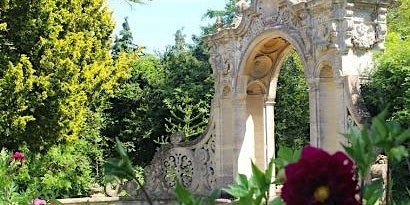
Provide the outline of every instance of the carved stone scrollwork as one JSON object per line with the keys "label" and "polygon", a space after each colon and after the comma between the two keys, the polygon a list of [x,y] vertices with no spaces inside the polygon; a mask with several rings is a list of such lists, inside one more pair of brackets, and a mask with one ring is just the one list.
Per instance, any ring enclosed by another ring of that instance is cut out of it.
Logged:
{"label": "carved stone scrollwork", "polygon": [[300,28],[302,24],[301,19],[296,15],[293,12],[288,6],[278,7],[279,10],[277,14],[277,15],[272,17],[272,21],[267,23],[270,23],[274,25],[280,25],[285,26],[289,28]]}
{"label": "carved stone scrollwork", "polygon": [[315,36],[315,40],[317,47],[320,51],[323,51],[328,49],[332,42],[332,35],[337,35],[336,30],[336,24],[332,25],[332,24],[333,23],[328,21],[329,16],[326,14],[321,14],[317,16],[315,20],[316,24]]}
{"label": "carved stone scrollwork", "polygon": [[235,5],[235,12],[237,15],[236,19],[235,17],[231,25],[231,27],[237,28],[236,27],[241,23],[244,12],[250,8],[249,2],[248,4],[246,1],[247,0],[239,0]]}
{"label": "carved stone scrollwork", "polygon": [[223,97],[228,96],[231,92],[232,80],[232,76],[234,71],[232,62],[230,56],[224,55],[220,55],[223,57],[221,57],[223,64],[222,63],[223,67],[218,73],[218,82],[222,90],[221,89],[221,94]]}
{"label": "carved stone scrollwork", "polygon": [[[199,194],[208,194],[211,190],[215,188],[215,179],[214,174],[215,166],[214,157],[215,149],[214,132],[215,126],[211,121],[205,134],[193,141],[183,142],[180,138],[184,139],[183,134],[178,133],[171,136],[171,144],[168,144],[158,149],[151,163],[144,169],[145,179],[144,187],[151,197],[157,199],[174,199],[174,190],[177,180],[184,186],[189,189],[194,193]],[[145,199],[141,191],[136,194],[136,198]]]}
{"label": "carved stone scrollwork", "polygon": [[353,46],[360,48],[364,48],[367,49],[372,47],[376,42],[376,34],[375,29],[373,25],[367,25],[364,23],[360,23],[356,25],[355,24],[352,34],[352,42]]}
{"label": "carved stone scrollwork", "polygon": [[174,188],[176,184],[176,180],[179,180],[183,186],[188,187],[192,186],[194,168],[193,167],[194,160],[192,151],[186,150],[182,150],[174,149],[166,159],[165,158],[163,163],[164,171],[164,179],[170,188]]}

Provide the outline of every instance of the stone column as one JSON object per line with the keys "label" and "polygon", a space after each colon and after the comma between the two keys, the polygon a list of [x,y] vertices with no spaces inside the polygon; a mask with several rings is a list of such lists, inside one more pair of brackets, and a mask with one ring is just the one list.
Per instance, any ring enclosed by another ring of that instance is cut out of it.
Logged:
{"label": "stone column", "polygon": [[310,131],[310,144],[313,146],[320,147],[320,132],[318,120],[319,112],[318,105],[319,107],[319,101],[318,103],[319,97],[319,79],[317,78],[308,79],[308,81],[309,89],[308,87],[309,97],[309,111]]}
{"label": "stone column", "polygon": [[318,93],[319,101],[319,120],[320,140],[319,144],[321,148],[331,152],[337,151],[339,147],[338,140],[339,131],[338,127],[339,117],[339,108],[338,104],[343,104],[343,102],[338,101],[340,97],[334,81],[334,77],[329,77],[321,77],[319,81],[319,95]]}
{"label": "stone column", "polygon": [[216,143],[215,160],[217,165],[216,168],[216,172],[217,186],[222,187],[232,183],[234,179],[234,172],[233,174],[234,167],[232,162],[234,159],[234,152],[235,146],[232,132],[233,128],[233,124],[231,122],[233,121],[232,110],[232,97],[230,96],[219,99],[220,105],[215,111],[216,138]]}
{"label": "stone column", "polygon": [[341,76],[338,76],[334,78],[334,82],[336,94],[336,99],[337,105],[336,109],[337,121],[337,145],[335,145],[335,150],[331,150],[334,151],[343,150],[342,144],[344,144],[347,142],[343,134],[347,132],[347,101],[345,89],[345,77]]}
{"label": "stone column", "polygon": [[235,177],[238,173],[239,169],[239,165],[243,165],[245,163],[241,161],[239,161],[239,156],[245,136],[247,115],[246,108],[247,103],[246,102],[246,94],[235,94],[234,98],[232,102],[232,122],[231,120],[232,126],[231,134],[232,136],[233,142],[232,144],[234,149],[233,150],[232,156],[233,158],[231,162],[229,162],[233,164],[233,173],[232,177]]}
{"label": "stone column", "polygon": [[[264,135],[265,139],[264,145],[265,143],[265,169],[268,167],[269,163],[272,158],[275,158],[275,133],[274,112],[275,100],[276,99],[267,97],[265,100],[264,109],[264,127],[265,131]],[[270,196],[272,200],[275,196],[276,192],[275,193],[276,187],[273,183],[270,189]],[[273,165],[272,178],[273,179],[277,178],[276,177],[275,165]]]}
{"label": "stone column", "polygon": [[275,157],[275,131],[274,114],[274,110],[275,102],[273,98],[266,98],[264,108],[264,118],[265,138],[265,169],[268,166],[270,159]]}

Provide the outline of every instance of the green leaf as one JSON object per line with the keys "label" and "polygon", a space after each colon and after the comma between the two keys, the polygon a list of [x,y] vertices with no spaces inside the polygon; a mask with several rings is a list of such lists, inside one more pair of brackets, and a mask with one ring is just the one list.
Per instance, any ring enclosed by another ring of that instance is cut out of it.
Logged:
{"label": "green leaf", "polygon": [[228,188],[225,188],[222,190],[233,196],[237,198],[245,197],[249,195],[249,187],[245,187],[237,185],[229,185]]}
{"label": "green leaf", "polygon": [[266,186],[265,179],[265,174],[252,162],[251,161],[252,174],[251,178],[251,182],[255,182],[252,185],[260,188]]}
{"label": "green leaf", "polygon": [[401,134],[396,137],[396,144],[400,144],[404,143],[407,139],[410,139],[410,129],[406,129],[408,130],[403,131]]}
{"label": "green leaf", "polygon": [[239,173],[236,179],[236,183],[240,186],[248,188],[249,187],[248,180],[246,175],[242,174]]}
{"label": "green leaf", "polygon": [[192,194],[177,181],[176,184],[175,192],[177,200],[183,204],[186,205],[191,205],[192,203]]}
{"label": "green leaf", "polygon": [[275,199],[269,202],[269,205],[286,205],[282,198],[280,197],[276,197]]}
{"label": "green leaf", "polygon": [[394,147],[390,150],[389,155],[390,156],[392,157],[398,162],[402,161],[401,160],[409,155],[408,151],[405,146],[401,145],[399,146]]}
{"label": "green leaf", "polygon": [[383,179],[378,179],[374,181],[373,181],[370,183],[365,185],[364,189],[364,193],[363,197],[365,200],[365,205],[373,205],[375,204],[377,200],[381,198],[383,194]]}
{"label": "green leaf", "polygon": [[272,182],[272,176],[274,165],[274,160],[272,157],[268,165],[268,167],[265,172],[265,183],[267,184],[271,184]]}

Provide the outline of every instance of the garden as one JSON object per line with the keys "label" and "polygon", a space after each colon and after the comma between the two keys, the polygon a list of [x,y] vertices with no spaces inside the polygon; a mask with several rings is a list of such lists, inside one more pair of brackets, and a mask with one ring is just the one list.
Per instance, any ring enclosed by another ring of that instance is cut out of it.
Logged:
{"label": "garden", "polygon": [[[193,36],[193,44],[187,44],[183,29],[176,30],[174,44],[167,47],[165,51],[154,54],[146,52],[143,45],[135,45],[127,17],[122,24],[122,29],[118,36],[112,35],[115,24],[104,0],[5,0],[0,3],[0,182],[0,204],[29,204],[40,205],[61,204],[60,199],[89,197],[93,188],[102,189],[109,183],[122,183],[128,180],[134,180],[140,189],[144,183],[143,168],[151,161],[157,148],[171,142],[170,135],[181,131],[186,141],[195,139],[205,131],[210,114],[212,98],[215,92],[212,70],[209,60],[209,49],[204,41],[205,35],[215,32],[218,28],[213,24],[203,28],[201,36]],[[343,151],[332,154],[309,145],[309,104],[307,88],[300,59],[295,51],[289,52],[282,65],[278,86],[276,105],[282,109],[275,110],[275,129],[277,157],[271,160],[267,170],[260,170],[256,165],[252,165],[252,176],[238,175],[234,183],[207,196],[197,196],[177,182],[175,190],[176,204],[214,204],[217,198],[227,198],[235,204],[282,204],[293,205],[310,204],[371,205],[383,203],[390,205],[410,205],[410,2],[406,0],[393,0],[388,8],[387,19],[386,51],[373,53],[374,69],[361,86],[361,96],[370,116],[361,128],[351,123],[348,133],[342,133],[348,142]],[[204,14],[205,19],[218,17],[224,25],[231,25],[235,18],[235,0],[227,0],[224,10],[210,10]],[[386,168],[381,176],[373,178],[371,169],[376,161]],[[147,203],[151,203],[150,193],[144,192]],[[272,185],[281,186],[281,190],[272,190]],[[118,194],[125,197],[128,193],[124,191]]]}

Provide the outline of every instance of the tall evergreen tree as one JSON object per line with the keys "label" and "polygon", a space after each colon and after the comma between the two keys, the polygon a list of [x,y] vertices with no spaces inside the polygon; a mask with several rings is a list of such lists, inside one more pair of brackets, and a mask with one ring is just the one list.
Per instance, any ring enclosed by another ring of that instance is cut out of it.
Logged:
{"label": "tall evergreen tree", "polygon": [[10,0],[0,2],[0,22],[7,27],[0,31],[2,38],[0,46],[0,98],[3,103],[0,106],[0,145],[15,149],[24,142],[33,150],[43,150],[58,142],[71,141],[80,137],[80,133],[87,121],[88,110],[95,111],[102,108],[107,97],[111,95],[119,80],[129,77],[128,61],[125,56],[121,56],[114,62],[109,53],[110,43],[110,36],[113,29],[113,24],[110,13],[104,5],[104,0],[76,0],[70,1],[42,0],[36,1]]}
{"label": "tall evergreen tree", "polygon": [[128,17],[125,17],[124,21],[122,24],[122,29],[120,32],[120,37],[116,36],[114,42],[114,44],[112,48],[112,54],[114,57],[118,57],[118,56],[121,52],[125,52],[129,53],[136,49],[136,45],[133,42],[133,38],[132,34],[128,21]]}
{"label": "tall evergreen tree", "polygon": [[191,46],[184,46],[185,38],[180,29],[175,34],[175,45],[171,47],[162,55],[161,60],[166,73],[166,95],[164,102],[168,109],[170,114],[166,121],[167,133],[170,134],[180,131],[184,132],[185,136],[189,139],[197,137],[204,131],[207,124],[210,110],[210,103],[213,93],[213,80],[211,76],[211,68],[206,56],[204,59],[203,44],[198,44]]}
{"label": "tall evergreen tree", "polygon": [[185,39],[186,36],[183,33],[183,28],[177,30],[174,36],[175,38],[175,44],[174,48],[175,50],[180,51],[184,50],[186,46]]}

